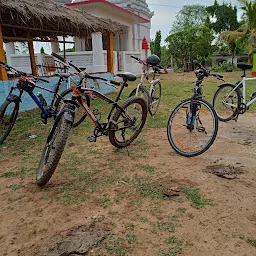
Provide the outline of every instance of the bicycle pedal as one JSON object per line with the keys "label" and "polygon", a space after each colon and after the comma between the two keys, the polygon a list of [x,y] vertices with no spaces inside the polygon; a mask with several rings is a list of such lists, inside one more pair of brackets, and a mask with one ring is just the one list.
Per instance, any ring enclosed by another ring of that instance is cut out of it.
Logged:
{"label": "bicycle pedal", "polygon": [[91,136],[87,138],[89,142],[96,142],[96,137],[95,136]]}

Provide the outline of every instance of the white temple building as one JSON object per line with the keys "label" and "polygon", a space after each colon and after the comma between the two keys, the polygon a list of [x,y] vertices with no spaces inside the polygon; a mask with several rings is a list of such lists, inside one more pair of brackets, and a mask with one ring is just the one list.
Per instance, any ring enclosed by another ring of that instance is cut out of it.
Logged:
{"label": "white temple building", "polygon": [[[114,73],[121,71],[128,71],[136,73],[141,72],[141,65],[135,63],[133,59],[129,57],[132,55],[145,59],[150,54],[150,50],[142,50],[142,40],[145,37],[149,45],[150,39],[151,19],[153,14],[149,9],[146,0],[89,0],[81,1],[77,0],[73,1],[69,0],[57,0],[55,1],[73,8],[78,8],[96,16],[107,18],[126,26],[127,29],[121,34],[114,34]],[[75,52],[67,52],[66,57],[68,60],[72,60],[74,64],[82,68],[86,67],[88,72],[94,73],[97,72],[107,72],[106,43],[106,38],[100,33],[95,33],[87,38],[74,38],[75,46]],[[6,46],[7,60],[9,64],[21,70],[28,72],[30,68],[29,57],[25,55],[14,55],[15,51],[13,43],[8,43]],[[37,64],[38,66],[43,65],[48,57],[42,54],[36,54]],[[51,43],[52,51],[57,52],[59,51],[59,47],[58,43]]]}

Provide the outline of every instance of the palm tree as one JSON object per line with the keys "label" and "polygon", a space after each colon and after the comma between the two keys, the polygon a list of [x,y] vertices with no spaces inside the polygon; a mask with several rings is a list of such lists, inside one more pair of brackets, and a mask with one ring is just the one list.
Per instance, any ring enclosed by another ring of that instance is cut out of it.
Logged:
{"label": "palm tree", "polygon": [[256,49],[256,0],[252,1],[244,0],[239,0],[237,1],[241,3],[241,8],[244,12],[242,17],[243,19],[243,23],[239,28],[237,31],[226,31],[221,34],[221,38],[226,41],[229,45],[233,45],[234,46],[235,41],[242,38],[247,40],[247,46],[249,61],[250,63],[252,60],[252,56]]}

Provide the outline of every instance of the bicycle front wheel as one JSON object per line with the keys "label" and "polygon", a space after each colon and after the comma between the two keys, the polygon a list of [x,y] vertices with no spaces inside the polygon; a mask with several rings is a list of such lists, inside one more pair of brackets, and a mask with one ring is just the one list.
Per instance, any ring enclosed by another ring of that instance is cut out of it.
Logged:
{"label": "bicycle front wheel", "polygon": [[162,83],[158,82],[153,86],[150,97],[149,112],[152,116],[154,116],[158,110],[160,104],[161,96],[161,84]]}
{"label": "bicycle front wheel", "polygon": [[146,88],[144,87],[146,86],[139,86],[139,88],[136,88],[130,93],[129,98],[132,97],[136,96],[144,99],[148,107],[149,107],[150,103],[150,99],[149,99],[150,97],[148,92]]}
{"label": "bicycle front wheel", "polygon": [[52,129],[48,138],[42,154],[38,169],[36,175],[36,181],[37,185],[42,186],[46,184],[49,181],[58,165],[60,159],[65,147],[70,131],[72,127],[72,123],[66,120],[63,113],[61,117],[57,117]]}
{"label": "bicycle front wheel", "polygon": [[190,98],[182,102],[175,108],[170,116],[168,123],[167,130],[167,134],[169,142],[173,149],[179,154],[186,157],[191,157],[199,155],[205,152],[213,143],[216,137],[218,130],[218,119],[215,111],[211,105],[206,101],[202,99],[195,99],[192,103]]}
{"label": "bicycle front wheel", "polygon": [[122,109],[117,109],[117,110],[112,119],[112,123],[109,129],[109,139],[112,145],[118,148],[122,148],[127,146],[131,144],[137,137],[141,131],[146,121],[148,111],[147,109],[147,105],[144,99],[135,96],[127,99],[121,106]]}
{"label": "bicycle front wheel", "polygon": [[20,103],[7,100],[1,105],[0,110],[0,144],[2,144],[8,136],[12,129],[15,123],[19,110],[19,104]]}
{"label": "bicycle front wheel", "polygon": [[213,106],[220,121],[224,121],[225,122],[233,119],[238,113],[238,106],[240,105],[241,101],[241,97],[239,93],[238,92],[239,89],[235,90],[234,91],[235,85],[231,84],[222,84],[215,93],[213,100]]}

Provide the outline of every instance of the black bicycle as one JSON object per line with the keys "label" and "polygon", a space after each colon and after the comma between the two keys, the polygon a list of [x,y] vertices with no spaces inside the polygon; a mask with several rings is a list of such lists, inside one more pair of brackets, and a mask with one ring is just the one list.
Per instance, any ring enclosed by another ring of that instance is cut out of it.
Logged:
{"label": "black bicycle", "polygon": [[210,74],[201,64],[194,60],[194,65],[200,68],[195,73],[197,79],[192,97],[184,100],[174,109],[169,118],[167,128],[167,134],[169,142],[173,149],[182,156],[191,157],[199,155],[205,152],[213,143],[217,135],[218,129],[218,119],[215,111],[211,104],[202,98],[202,83],[205,77],[212,76],[222,81],[223,76],[216,74]]}
{"label": "black bicycle", "polygon": [[[46,184],[52,176],[57,166],[66,143],[69,132],[74,123],[75,108],[82,108],[85,116],[87,114],[95,125],[95,128],[92,136],[88,137],[88,142],[96,142],[97,138],[104,135],[109,137],[109,139],[112,145],[118,148],[128,147],[137,137],[141,131],[146,121],[147,115],[147,105],[143,98],[137,97],[129,98],[119,106],[118,102],[123,91],[128,85],[127,81],[136,81],[136,75],[128,72],[116,75],[123,78],[123,83],[119,92],[115,100],[111,99],[99,92],[91,88],[86,88],[82,86],[73,87],[73,93],[72,98],[65,109],[65,112],[61,111],[56,120],[45,145],[37,172],[36,181],[39,186],[42,186]],[[112,105],[112,107],[108,115],[106,122],[100,123],[95,114],[83,99],[86,96],[94,96],[103,100]],[[100,79],[115,87],[120,85],[120,83],[113,81],[109,81],[103,78],[97,77],[84,73],[85,77],[89,79]]]}

